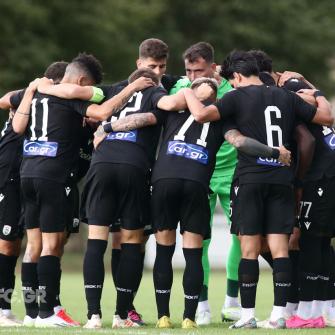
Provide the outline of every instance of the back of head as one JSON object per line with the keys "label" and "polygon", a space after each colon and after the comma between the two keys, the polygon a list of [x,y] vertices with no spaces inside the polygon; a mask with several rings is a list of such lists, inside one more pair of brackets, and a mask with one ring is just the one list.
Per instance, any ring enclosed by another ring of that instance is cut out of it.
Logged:
{"label": "back of head", "polygon": [[218,85],[217,81],[213,78],[202,77],[194,80],[191,85],[191,89],[194,89],[198,87],[203,84],[206,84],[210,86],[215,93],[216,96],[218,89]]}
{"label": "back of head", "polygon": [[211,44],[210,44],[206,42],[199,42],[189,47],[183,54],[183,59],[189,61],[191,64],[200,58],[202,58],[209,64],[214,63],[214,49]]}
{"label": "back of head", "polygon": [[131,74],[128,79],[128,82],[131,83],[137,79],[141,77],[144,77],[152,79],[156,85],[159,85],[159,79],[152,69],[148,68],[140,68],[142,69],[138,69]]}
{"label": "back of head", "polygon": [[152,58],[156,60],[160,60],[168,58],[169,51],[168,48],[167,44],[162,41],[162,40],[154,38],[144,40],[140,45],[139,48],[139,58]]}
{"label": "back of head", "polygon": [[95,84],[101,83],[103,76],[101,63],[93,55],[84,53],[80,53],[78,56],[73,59],[66,69],[65,75],[70,78],[74,78],[85,77],[90,80]]}
{"label": "back of head", "polygon": [[48,67],[45,71],[43,76],[54,81],[54,83],[59,83],[62,79],[64,76],[66,68],[67,67],[69,63],[64,61],[60,61],[50,64]]}
{"label": "back of head", "polygon": [[228,80],[234,78],[234,73],[242,74],[244,77],[257,76],[259,75],[259,69],[257,65],[256,59],[248,52],[244,51],[232,51],[226,58],[222,63],[220,75]]}
{"label": "back of head", "polygon": [[302,89],[310,89],[313,87],[310,87],[307,83],[302,80],[294,78],[291,78],[284,83],[283,87],[293,92],[296,92]]}
{"label": "back of head", "polygon": [[260,72],[267,72],[271,73],[273,71],[272,66],[272,60],[264,51],[260,50],[256,50],[252,49],[253,50],[247,51],[256,59],[258,67]]}

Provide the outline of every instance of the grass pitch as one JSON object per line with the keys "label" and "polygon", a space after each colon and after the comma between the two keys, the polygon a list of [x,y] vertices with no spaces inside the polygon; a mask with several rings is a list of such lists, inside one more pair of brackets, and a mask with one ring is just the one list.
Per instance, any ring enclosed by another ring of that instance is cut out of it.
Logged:
{"label": "grass pitch", "polygon": [[[115,330],[111,329],[112,318],[115,307],[115,290],[112,283],[110,272],[107,268],[102,301],[103,323],[104,328],[100,330],[86,330],[81,328],[63,329],[54,329],[46,330],[42,329],[18,328],[14,329],[6,328],[0,328],[0,334],[83,334],[88,335],[99,334],[126,334],[143,335],[158,334],[162,335],[177,334],[238,334],[242,333],[253,334],[288,334],[303,335],[307,334],[311,335],[318,334],[335,334],[334,328],[310,330],[266,330],[262,329],[248,330],[228,330],[229,323],[221,323],[220,312],[224,300],[225,292],[225,275],[221,272],[213,272],[210,279],[210,285],[209,296],[212,313],[212,319],[213,323],[209,326],[200,328],[194,331],[181,330],[180,325],[182,320],[183,304],[182,279],[182,272],[176,272],[175,274],[170,307],[171,313],[171,318],[176,328],[169,330],[159,330],[154,328],[157,318],[152,276],[151,271],[145,271],[139,292],[135,300],[135,305],[142,314],[147,326],[138,329]],[[72,316],[83,324],[86,322],[86,301],[84,296],[83,279],[81,273],[69,273],[65,270],[62,277],[61,298],[62,302]],[[257,296],[257,317],[260,319],[266,318],[270,312],[273,299],[272,290],[272,278],[271,273],[267,271],[262,271]],[[13,304],[13,311],[22,319],[24,315],[24,309],[21,298],[20,288],[20,278],[17,277],[17,286]]]}

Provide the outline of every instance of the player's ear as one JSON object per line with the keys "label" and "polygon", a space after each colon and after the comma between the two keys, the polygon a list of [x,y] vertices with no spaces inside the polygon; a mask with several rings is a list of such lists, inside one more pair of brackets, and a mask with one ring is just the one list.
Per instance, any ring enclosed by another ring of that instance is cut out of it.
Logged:
{"label": "player's ear", "polygon": [[213,72],[217,72],[217,64],[216,63],[212,63],[211,66],[211,68]]}
{"label": "player's ear", "polygon": [[137,59],[136,62],[137,69],[138,68],[142,67],[141,66],[141,59]]}

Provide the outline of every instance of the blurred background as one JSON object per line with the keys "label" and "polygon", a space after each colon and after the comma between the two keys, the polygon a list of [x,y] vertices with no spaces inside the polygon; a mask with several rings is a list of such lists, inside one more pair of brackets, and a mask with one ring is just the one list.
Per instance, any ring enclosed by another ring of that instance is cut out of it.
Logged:
{"label": "blurred background", "polygon": [[[329,95],[334,97],[335,65],[335,0],[282,0],[278,1],[258,0],[209,0],[205,1],[187,0],[98,0],[0,0],[0,41],[1,45],[0,62],[0,94],[26,86],[33,78],[41,76],[48,65],[52,62],[62,60],[69,61],[81,51],[92,53],[102,62],[105,74],[105,83],[111,83],[124,79],[134,70],[140,42],[148,37],[155,37],[163,40],[170,46],[170,56],[168,64],[168,74],[184,74],[184,68],[181,56],[183,51],[192,44],[201,40],[210,42],[214,46],[216,54],[216,62],[220,64],[225,55],[233,49],[263,49],[273,58],[274,70],[281,71],[288,69],[303,73],[306,78]],[[222,246],[222,240],[229,241],[227,230],[222,230],[224,218],[219,212],[213,224],[222,232],[214,235],[218,242],[218,249],[212,249],[213,257],[218,254],[219,264],[224,256],[218,253]],[[82,254],[86,237],[84,228],[81,234],[70,240],[68,249]],[[8,116],[4,110],[0,115],[1,123]]]}

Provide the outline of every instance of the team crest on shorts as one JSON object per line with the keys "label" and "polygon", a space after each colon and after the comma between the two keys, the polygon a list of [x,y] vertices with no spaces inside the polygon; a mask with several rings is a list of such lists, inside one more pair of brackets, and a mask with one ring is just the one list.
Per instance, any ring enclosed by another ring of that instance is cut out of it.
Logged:
{"label": "team crest on shorts", "polygon": [[73,221],[73,227],[75,228],[79,226],[80,220],[78,218],[74,218]]}
{"label": "team crest on shorts", "polygon": [[0,202],[5,198],[4,194],[1,193],[0,196]]}
{"label": "team crest on shorts", "polygon": [[2,234],[6,236],[10,234],[12,227],[8,225],[4,225],[3,230],[2,232],[4,233]]}
{"label": "team crest on shorts", "polygon": [[323,189],[322,188],[318,188],[318,192],[317,190],[319,196],[321,197],[323,194]]}

